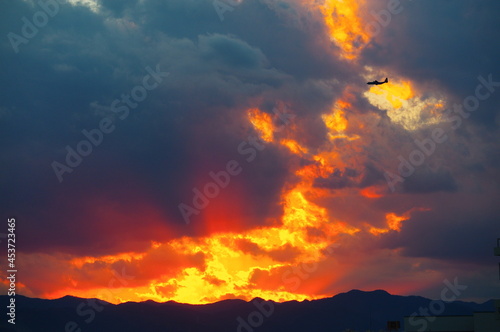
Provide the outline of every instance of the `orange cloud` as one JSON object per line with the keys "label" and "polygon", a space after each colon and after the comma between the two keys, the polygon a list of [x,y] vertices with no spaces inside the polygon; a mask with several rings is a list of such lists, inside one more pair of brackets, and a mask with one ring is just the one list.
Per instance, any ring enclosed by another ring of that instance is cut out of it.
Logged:
{"label": "orange cloud", "polygon": [[[331,39],[341,50],[341,56],[349,60],[354,60],[369,41],[370,37],[364,28],[364,24],[359,13],[360,9],[364,4],[364,1],[332,0],[324,0],[317,5],[323,16],[325,26],[327,27],[328,33]],[[308,6],[315,4],[317,2],[307,1]]]}

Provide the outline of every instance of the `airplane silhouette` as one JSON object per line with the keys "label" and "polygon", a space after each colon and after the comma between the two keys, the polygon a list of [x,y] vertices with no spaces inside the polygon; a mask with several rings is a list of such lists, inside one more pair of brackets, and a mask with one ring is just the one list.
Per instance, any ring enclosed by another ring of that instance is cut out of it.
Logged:
{"label": "airplane silhouette", "polygon": [[386,83],[388,83],[388,78],[386,78],[385,81],[381,82],[378,82],[377,80],[370,82],[366,83],[369,85],[380,85]]}

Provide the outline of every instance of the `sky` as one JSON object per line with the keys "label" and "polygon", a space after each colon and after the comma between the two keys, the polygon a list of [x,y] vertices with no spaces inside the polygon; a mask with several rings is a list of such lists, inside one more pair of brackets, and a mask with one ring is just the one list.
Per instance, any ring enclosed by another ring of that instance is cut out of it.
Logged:
{"label": "sky", "polygon": [[[2,219],[16,218],[17,294],[52,299],[68,295],[101,299],[114,303],[151,300],[201,304],[236,298],[247,300],[257,297],[277,301],[318,299],[355,289],[367,291],[381,289],[400,295],[419,295],[440,300],[445,289],[454,283],[458,300],[484,301],[500,296],[498,260],[492,253],[500,233],[500,139],[500,46],[498,42],[500,3],[495,0],[420,1],[414,0],[167,0],[59,0],[3,2],[0,12],[0,90],[0,190]],[[0,292],[7,292],[6,269],[0,269]],[[5,221],[0,240],[6,245],[7,226]],[[387,85],[365,84],[388,77]]]}

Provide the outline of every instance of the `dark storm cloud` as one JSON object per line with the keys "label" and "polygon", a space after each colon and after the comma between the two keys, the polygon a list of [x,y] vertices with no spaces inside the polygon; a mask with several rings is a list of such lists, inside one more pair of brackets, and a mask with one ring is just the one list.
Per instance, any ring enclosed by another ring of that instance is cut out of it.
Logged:
{"label": "dark storm cloud", "polygon": [[343,170],[337,169],[327,178],[316,178],[314,182],[314,186],[320,188],[336,189],[349,188],[364,188],[375,185],[385,183],[383,172],[370,162],[369,162],[364,165],[361,171],[349,168],[348,167]]}
{"label": "dark storm cloud", "polygon": [[498,194],[492,195],[488,198],[477,194],[467,195],[456,195],[452,198],[438,195],[430,195],[428,199],[432,197],[431,210],[427,211],[414,212],[410,220],[406,221],[400,234],[389,234],[384,240],[389,247],[402,247],[404,255],[412,257],[424,257],[463,262],[468,262],[487,265],[492,263],[492,249],[495,237],[490,235],[498,233],[498,215],[500,211],[498,207]]}
{"label": "dark storm cloud", "polygon": [[[239,223],[223,223],[221,229],[236,229],[263,223],[280,213],[279,198],[282,186],[288,174],[286,152],[267,145],[252,163],[247,164],[238,151],[238,146],[256,132],[249,129],[244,110],[258,105],[271,114],[277,101],[285,101],[302,122],[314,124],[303,135],[312,144],[319,144],[324,137],[314,129],[322,125],[308,118],[308,112],[324,110],[334,97],[331,89],[317,78],[347,72],[330,57],[317,55],[315,39],[292,23],[287,23],[265,4],[248,2],[227,14],[227,20],[220,22],[211,1],[129,1],[118,4],[102,2],[101,12],[97,14],[83,6],[61,5],[58,13],[26,44],[19,45],[19,54],[14,53],[7,38],[3,38],[0,46],[4,54],[0,86],[4,94],[1,113],[2,163],[1,195],[6,198],[6,212],[24,221],[18,227],[25,235],[26,251],[63,251],[80,254],[98,255],[126,250],[144,250],[152,240],[160,241],[183,234],[202,235],[206,230],[204,220],[215,211],[229,218],[247,216]],[[201,187],[210,180],[208,173],[224,169],[226,162],[234,159],[242,163],[243,171],[189,227],[185,226],[178,208],[179,203],[193,201],[193,188]],[[103,136],[103,142],[59,183],[50,164],[55,160],[63,164],[67,154],[66,145],[75,148],[85,138],[81,131],[96,129],[103,117],[111,117],[116,130]],[[141,84],[148,68],[171,73],[122,121],[110,108],[114,100]],[[2,21],[2,32],[20,33],[23,15],[29,18],[39,9],[18,1],[10,9],[9,19]],[[243,197],[238,209],[230,208],[220,212],[220,206],[239,196]],[[311,47],[296,47],[298,43],[305,43]]]}
{"label": "dark storm cloud", "polygon": [[345,170],[335,169],[331,175],[327,178],[316,178],[314,184],[315,186],[320,188],[339,189],[348,187],[352,187],[356,186],[354,178],[358,177],[358,172],[354,169],[346,168]]}
{"label": "dark storm cloud", "polygon": [[441,170],[434,171],[427,169],[419,169],[403,183],[403,187],[405,192],[414,193],[429,193],[439,191],[450,191],[452,192],[458,190],[457,185],[455,180],[452,176],[449,171],[441,169]]}
{"label": "dark storm cloud", "polygon": [[241,67],[251,69],[257,69],[265,60],[265,56],[259,51],[254,49],[246,43],[239,40],[222,35],[214,35],[207,38],[203,37],[200,41],[200,46],[203,58],[209,61],[219,61],[233,67]]}
{"label": "dark storm cloud", "polygon": [[[319,17],[291,1],[287,4],[270,1],[244,1],[220,20],[210,0],[170,0],[122,1],[100,0],[101,12],[95,13],[83,6],[61,5],[59,13],[15,52],[6,36],[8,32],[20,33],[23,15],[30,19],[38,8],[23,1],[10,2],[0,19],[2,63],[0,118],[1,177],[0,195],[5,203],[2,216],[17,216],[21,251],[35,253],[32,258],[54,263],[50,273],[66,269],[55,259],[47,259],[45,253],[63,252],[70,255],[95,256],[134,251],[141,252],[151,248],[151,241],[162,242],[184,235],[201,236],[211,232],[236,231],[276,223],[282,213],[282,190],[294,180],[291,165],[312,162],[294,159],[286,148],[267,143],[250,163],[237,147],[258,134],[248,122],[245,111],[254,106],[273,116],[274,107],[285,107],[294,114],[295,139],[312,153],[329,149],[326,128],[319,115],[331,110],[332,102],[341,95],[353,105],[344,113],[349,123],[346,134],[359,136],[361,150],[342,142],[332,148],[358,168],[340,169],[314,183],[316,187],[333,189],[331,197],[305,197],[325,209],[331,221],[361,229],[359,237],[347,235],[338,249],[339,259],[357,263],[364,252],[368,258],[379,247],[400,249],[401,257],[391,253],[386,265],[378,266],[376,257],[347,279],[369,276],[401,259],[405,264],[384,272],[392,278],[410,265],[407,258],[420,257],[447,263],[490,265],[491,239],[498,231],[498,118],[500,92],[493,93],[457,131],[447,131],[449,138],[392,194],[386,187],[383,171],[398,168],[398,155],[408,156],[416,147],[412,140],[430,137],[424,130],[407,131],[361,96],[367,89],[362,80],[365,65],[411,79],[416,90],[439,92],[452,104],[474,93],[478,74],[500,81],[497,61],[500,51],[497,40],[500,6],[496,0],[451,2],[403,1],[404,11],[379,33],[357,62],[340,61]],[[105,116],[113,119],[116,130],[104,136],[102,143],[59,183],[50,165],[54,160],[65,162],[66,146],[75,147],[84,137],[81,130],[94,130]],[[194,187],[200,189],[213,180],[209,172],[221,172],[234,159],[243,170],[186,226],[177,206],[182,202],[192,205]],[[170,74],[122,121],[111,109],[112,102],[142,83],[148,67],[155,68]],[[156,276],[156,265],[193,266],[203,269],[204,257],[200,254],[187,258],[161,248],[146,261],[152,266],[119,262],[114,267],[138,268],[134,273],[143,281]],[[297,251],[290,247],[268,252],[251,242],[239,243],[241,251],[285,262],[297,258]],[[373,236],[368,227],[386,228],[388,214],[407,217],[400,230]],[[35,288],[38,292],[55,287],[49,274]],[[255,269],[254,279],[268,280],[274,273]],[[376,11],[387,7],[387,1],[368,2]],[[283,271],[278,271],[272,289],[283,285]],[[307,232],[312,239],[326,233],[312,229]],[[374,191],[362,196],[358,192],[367,187]],[[91,272],[101,265],[87,266]],[[222,281],[209,278],[214,285]]]}
{"label": "dark storm cloud", "polygon": [[364,172],[361,180],[359,184],[361,188],[368,187],[377,184],[383,183],[384,179],[383,172],[379,169],[373,164],[369,162],[365,165],[365,167]]}
{"label": "dark storm cloud", "polygon": [[126,10],[131,10],[136,7],[136,6],[139,1],[137,0],[125,0],[121,1],[105,0],[101,0],[100,3],[106,10],[108,10],[114,14],[114,16],[122,16]]}
{"label": "dark storm cloud", "polygon": [[[388,70],[395,70],[401,75],[411,78],[417,85],[428,86],[437,84],[451,95],[453,102],[461,103],[464,98],[474,93],[478,76],[492,74],[495,81],[500,81],[500,71],[495,61],[500,57],[500,45],[494,42],[500,28],[500,23],[497,18],[500,8],[500,4],[493,0],[483,0],[479,1],[412,1],[400,1],[404,8],[400,14],[392,16],[391,21],[364,52],[364,59],[373,65],[384,67]],[[470,120],[490,127],[494,125],[500,109],[500,94],[496,93],[481,104],[480,110],[473,114]],[[374,7],[376,11],[384,8],[383,4],[379,3]]]}

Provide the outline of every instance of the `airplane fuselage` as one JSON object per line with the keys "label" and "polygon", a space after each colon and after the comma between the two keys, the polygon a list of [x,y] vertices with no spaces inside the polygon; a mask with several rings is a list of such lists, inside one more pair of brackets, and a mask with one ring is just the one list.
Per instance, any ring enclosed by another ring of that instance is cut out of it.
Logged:
{"label": "airplane fuselage", "polygon": [[379,82],[377,80],[370,82],[366,83],[369,85],[379,85],[383,84],[388,83],[388,79],[386,77],[385,81]]}

